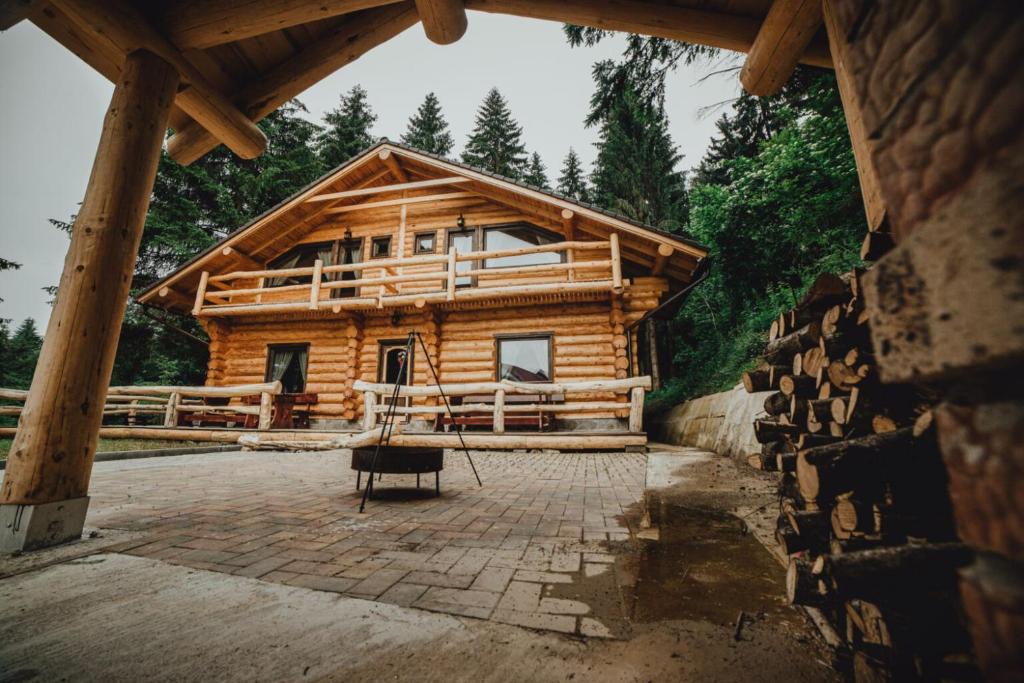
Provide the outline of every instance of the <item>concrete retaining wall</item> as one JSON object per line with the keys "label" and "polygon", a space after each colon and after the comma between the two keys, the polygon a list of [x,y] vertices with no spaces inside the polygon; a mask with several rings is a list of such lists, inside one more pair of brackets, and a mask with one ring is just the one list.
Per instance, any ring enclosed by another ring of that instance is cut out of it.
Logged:
{"label": "concrete retaining wall", "polygon": [[754,437],[753,422],[755,418],[764,416],[763,402],[771,392],[748,394],[739,383],[731,390],[701,397],[680,404],[661,417],[654,420],[652,434],[655,440],[667,443],[698,447],[744,461],[749,454],[760,452],[761,448]]}

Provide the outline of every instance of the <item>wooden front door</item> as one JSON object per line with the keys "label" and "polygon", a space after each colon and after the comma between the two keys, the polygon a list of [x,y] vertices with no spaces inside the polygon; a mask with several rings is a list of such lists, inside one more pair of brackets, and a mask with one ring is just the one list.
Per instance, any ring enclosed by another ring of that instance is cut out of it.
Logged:
{"label": "wooden front door", "polygon": [[[407,349],[407,340],[384,340],[380,342],[380,351],[378,361],[378,382],[389,384],[398,384],[406,386],[412,384],[413,370],[413,357],[406,359]],[[400,406],[411,406],[411,399],[407,397],[401,397],[396,404]],[[388,405],[392,402],[390,393],[381,397],[381,404]],[[408,421],[408,415],[401,415],[399,421]]]}

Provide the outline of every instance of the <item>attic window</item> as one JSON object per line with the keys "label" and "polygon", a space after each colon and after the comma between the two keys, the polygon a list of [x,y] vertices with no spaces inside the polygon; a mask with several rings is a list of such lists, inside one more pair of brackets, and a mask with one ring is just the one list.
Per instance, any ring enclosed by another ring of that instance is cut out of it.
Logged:
{"label": "attic window", "polygon": [[371,246],[371,258],[388,258],[391,254],[391,236],[385,236],[383,237],[376,237],[372,239]]}
{"label": "attic window", "polygon": [[414,251],[415,254],[431,254],[435,252],[436,233],[432,232],[427,232],[425,233],[420,233],[415,236]]}

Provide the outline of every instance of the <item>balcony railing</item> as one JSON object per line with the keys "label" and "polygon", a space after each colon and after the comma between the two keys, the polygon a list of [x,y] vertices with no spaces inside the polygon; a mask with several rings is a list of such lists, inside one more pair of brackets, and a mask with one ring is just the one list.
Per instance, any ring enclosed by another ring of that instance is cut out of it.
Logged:
{"label": "balcony railing", "polygon": [[[342,265],[325,265],[319,259],[310,267],[242,271],[213,275],[206,271],[202,273],[193,309],[194,315],[204,317],[317,310],[367,309],[455,302],[533,295],[622,290],[623,282],[618,236],[613,233],[607,241],[570,241],[525,248],[460,253],[453,248],[449,253],[381,259]],[[490,260],[547,253],[565,253],[564,259],[554,263],[499,267],[480,266]],[[309,283],[268,285],[270,279],[309,278]],[[345,273],[354,274],[354,279],[343,279]],[[459,269],[461,263],[471,264],[467,268]]]}

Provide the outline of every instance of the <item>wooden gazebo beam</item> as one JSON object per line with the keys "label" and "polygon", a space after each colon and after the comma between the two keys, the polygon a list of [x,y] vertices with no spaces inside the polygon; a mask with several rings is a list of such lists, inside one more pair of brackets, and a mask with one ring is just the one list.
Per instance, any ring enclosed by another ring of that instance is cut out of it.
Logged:
{"label": "wooden gazebo beam", "polygon": [[210,83],[200,70],[175,46],[150,25],[137,9],[123,0],[52,0],[54,4],[83,31],[90,33],[98,39],[109,42],[124,54],[139,50],[147,50],[173,66],[187,86],[178,92],[176,100],[178,105],[213,136],[242,158],[253,158],[261,154],[267,143],[265,135],[255,124]]}
{"label": "wooden gazebo beam", "polygon": [[443,45],[451,44],[457,41],[464,35],[468,24],[465,7],[463,0],[414,0],[426,35],[432,42]]}
{"label": "wooden gazebo beam", "polygon": [[41,0],[0,0],[0,31],[6,31],[28,17],[36,9],[43,4]]}
{"label": "wooden gazebo beam", "polygon": [[88,503],[88,486],[121,324],[170,111],[180,79],[173,66],[152,52],[138,51],[127,56],[120,79],[111,98],[85,197],[74,223],[71,241],[40,355],[9,457],[0,493],[0,551],[22,550],[51,545],[80,536]]}
{"label": "wooden gazebo beam", "polygon": [[745,90],[753,95],[768,96],[777,93],[789,79],[811,41],[822,26],[822,0],[774,0],[750,49],[740,75],[740,80]]}
{"label": "wooden gazebo beam", "polygon": [[[238,93],[234,99],[243,111],[254,120],[259,121],[285,103],[346,64],[350,63],[371,49],[394,37],[417,22],[418,15],[412,1],[407,1],[358,13],[347,19],[286,61],[268,72]],[[200,125],[192,123],[184,125],[168,142],[168,153],[178,162],[187,165],[202,157],[218,144],[218,140]]]}
{"label": "wooden gazebo beam", "polygon": [[[471,10],[549,20],[608,30],[622,31],[689,42],[742,52],[749,51],[759,32],[762,22],[755,18],[707,10],[682,7],[666,3],[637,0],[562,0],[556,3],[543,0],[466,0],[466,7]],[[829,68],[832,64],[827,43],[823,39],[811,42],[798,60],[802,63]]]}
{"label": "wooden gazebo beam", "polygon": [[401,0],[271,0],[186,0],[169,4],[160,19],[166,34],[178,47],[203,49],[306,23],[335,17],[365,9],[396,3]]}

